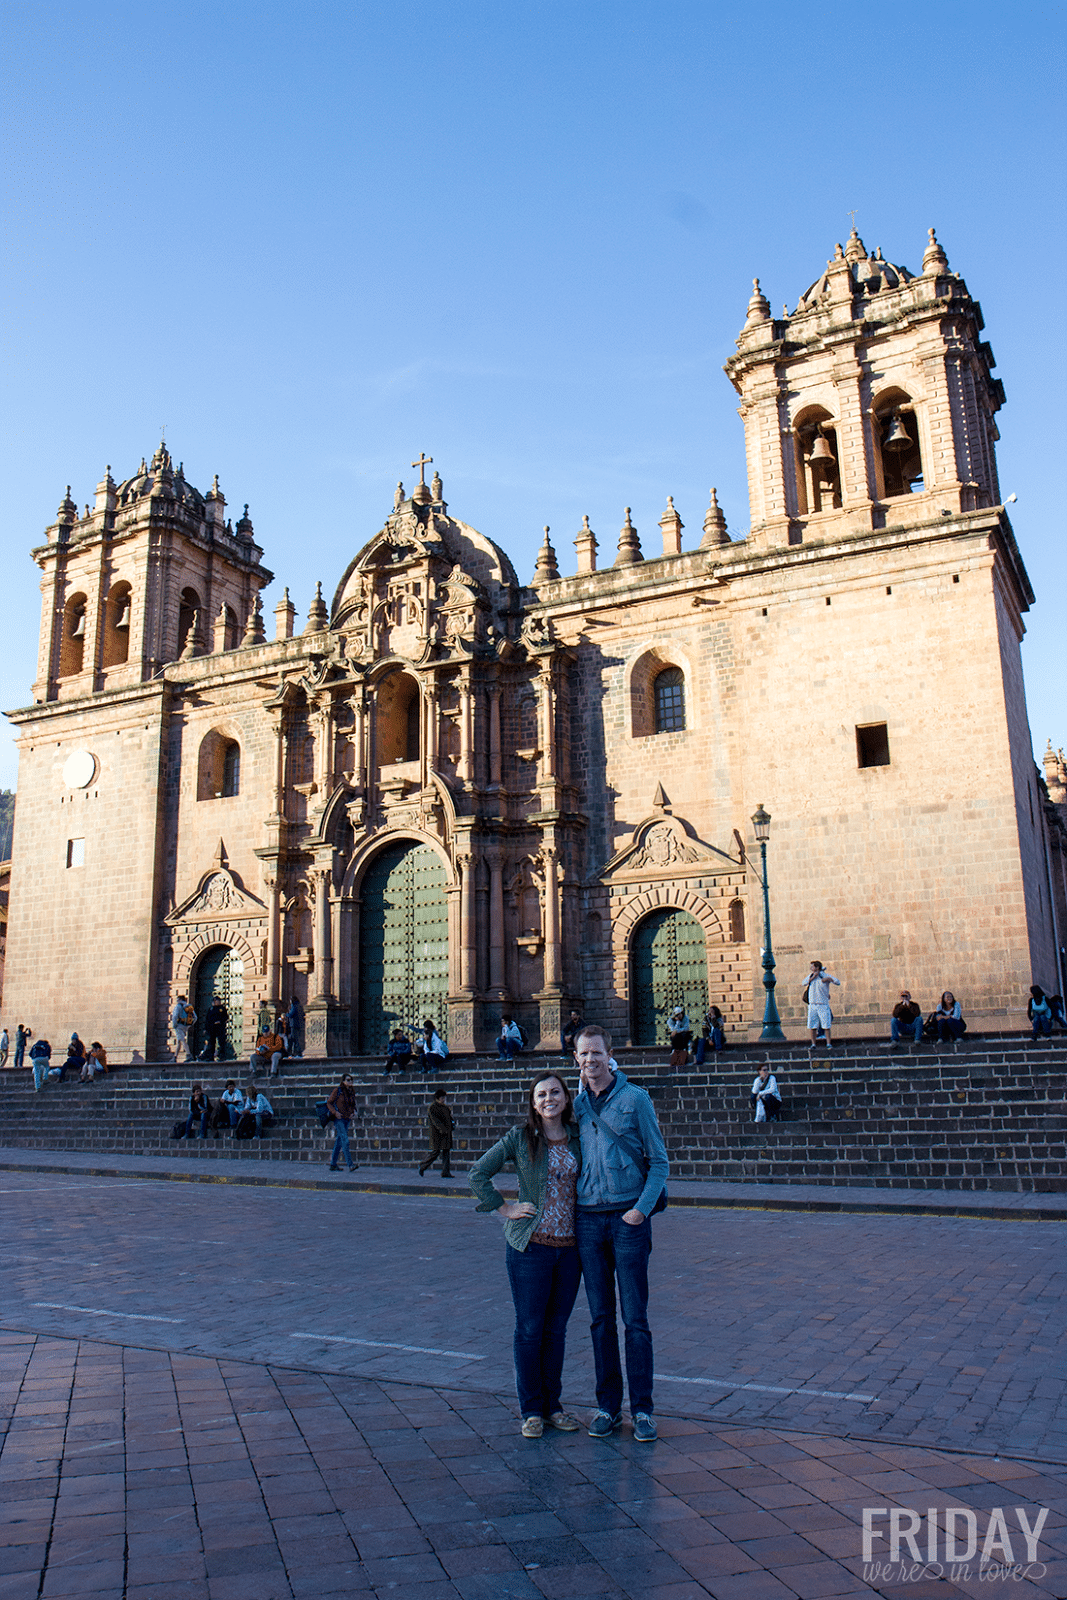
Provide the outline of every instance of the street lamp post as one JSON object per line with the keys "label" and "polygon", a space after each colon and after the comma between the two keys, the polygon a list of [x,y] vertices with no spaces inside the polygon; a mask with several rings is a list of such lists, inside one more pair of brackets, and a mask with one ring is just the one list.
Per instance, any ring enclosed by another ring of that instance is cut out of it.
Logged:
{"label": "street lamp post", "polygon": [[760,1042],[786,1042],[774,996],[776,981],[774,973],[775,963],[772,951],[767,868],[767,841],[769,837],[771,819],[761,803],[752,818],[755,834],[761,850],[762,879],[764,910],[763,982],[766,992],[766,998]]}

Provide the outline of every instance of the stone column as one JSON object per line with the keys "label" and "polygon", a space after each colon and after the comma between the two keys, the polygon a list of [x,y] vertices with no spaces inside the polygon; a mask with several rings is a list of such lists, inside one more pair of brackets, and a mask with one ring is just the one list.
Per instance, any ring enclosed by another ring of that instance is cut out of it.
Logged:
{"label": "stone column", "polygon": [[460,782],[468,784],[473,780],[472,729],[472,689],[469,671],[461,673],[459,684],[460,712],[459,721],[460,749],[457,767],[457,776]]}
{"label": "stone column", "polygon": [[315,997],[316,1001],[327,1001],[332,997],[333,985],[332,933],[330,899],[331,869],[328,865],[318,864],[310,872],[314,886],[315,894],[314,923],[314,941]]}
{"label": "stone column", "polygon": [[489,782],[491,786],[499,787],[502,781],[501,732],[500,707],[501,689],[497,683],[489,686]]}
{"label": "stone column", "polygon": [[334,761],[333,740],[333,709],[332,698],[327,694],[318,699],[313,713],[315,725],[314,776],[320,799],[324,801],[332,786]]}
{"label": "stone column", "polygon": [[425,753],[425,766],[427,774],[437,770],[439,759],[439,686],[435,676],[428,676],[425,681],[425,737],[423,742]]}
{"label": "stone column", "polygon": [[552,663],[547,661],[543,666],[543,674],[540,685],[541,697],[542,757],[542,774],[544,779],[551,780],[556,774],[554,687],[552,680]]}
{"label": "stone column", "polygon": [[561,987],[561,962],[558,863],[557,853],[554,845],[546,843],[543,853],[545,888],[545,960],[544,969],[545,987],[547,991],[558,992]]}
{"label": "stone column", "polygon": [[495,998],[503,998],[506,992],[504,899],[503,880],[503,858],[499,850],[488,854],[490,881],[489,904],[489,987]]}
{"label": "stone column", "polygon": [[474,949],[475,941],[474,870],[475,865],[473,854],[468,851],[457,855],[457,865],[461,874],[461,886],[459,920],[460,984],[460,992],[467,995],[473,992]]}

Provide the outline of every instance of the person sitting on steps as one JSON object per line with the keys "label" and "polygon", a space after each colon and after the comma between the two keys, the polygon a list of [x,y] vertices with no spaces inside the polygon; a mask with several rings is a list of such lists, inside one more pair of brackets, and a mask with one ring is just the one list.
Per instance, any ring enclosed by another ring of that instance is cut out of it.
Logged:
{"label": "person sitting on steps", "polygon": [[923,1020],[921,1007],[913,1001],[909,991],[902,991],[898,1003],[894,1008],[891,1019],[891,1043],[888,1049],[895,1052],[901,1048],[901,1036],[907,1034],[911,1036],[913,1051],[920,1048],[923,1030]]}
{"label": "person sitting on steps", "polygon": [[[760,1067],[757,1075],[753,1082],[750,1098],[750,1103],[755,1113],[755,1121],[779,1121],[782,1109],[782,1102],[779,1094],[775,1076],[770,1071],[769,1063],[763,1062]],[[763,1116],[759,1115],[761,1104],[763,1109]]]}

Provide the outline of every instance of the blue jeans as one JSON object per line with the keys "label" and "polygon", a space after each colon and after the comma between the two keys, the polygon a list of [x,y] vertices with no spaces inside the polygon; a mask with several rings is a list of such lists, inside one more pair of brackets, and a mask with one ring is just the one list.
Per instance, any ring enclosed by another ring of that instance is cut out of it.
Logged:
{"label": "blue jeans", "polygon": [[566,1327],[577,1296],[582,1269],[578,1250],[572,1246],[554,1247],[531,1241],[523,1252],[506,1243],[506,1264],[516,1312],[514,1343],[515,1376],[521,1416],[549,1417],[561,1409],[562,1374],[565,1352]]}
{"label": "blue jeans", "polygon": [[577,1210],[576,1231],[590,1313],[598,1408],[614,1416],[621,1410],[623,1387],[616,1315],[616,1280],[625,1333],[626,1371],[631,1413],[652,1413],[653,1345],[647,1318],[648,1292],[648,1261],[652,1246],[650,1217],[635,1227],[622,1221],[623,1213]]}
{"label": "blue jeans", "polygon": [[195,1122],[199,1119],[200,1125],[200,1138],[206,1138],[208,1125],[209,1113],[206,1111],[201,1114],[191,1113],[186,1121],[185,1128],[185,1138],[193,1137],[192,1129]]}
{"label": "blue jeans", "polygon": [[966,1030],[966,1024],[962,1019],[948,1018],[937,1018],[938,1037],[940,1042],[955,1041],[962,1037]]}
{"label": "blue jeans", "polygon": [[1039,1033],[1044,1033],[1046,1036],[1051,1037],[1052,1031],[1052,1016],[1035,1015],[1032,1020],[1032,1041],[1036,1041]]}
{"label": "blue jeans", "polygon": [[336,1118],[334,1124],[335,1138],[330,1165],[333,1170],[339,1166],[339,1157],[343,1155],[345,1163],[350,1170],[354,1165],[350,1151],[349,1142],[349,1124]]}
{"label": "blue jeans", "polygon": [[509,1038],[498,1038],[498,1060],[513,1060],[517,1054],[521,1053],[522,1044]]}
{"label": "blue jeans", "polygon": [[915,1044],[921,1043],[924,1024],[921,1013],[912,1023],[902,1023],[895,1017],[891,1017],[891,1039],[893,1043],[897,1043],[904,1034],[910,1034]]}

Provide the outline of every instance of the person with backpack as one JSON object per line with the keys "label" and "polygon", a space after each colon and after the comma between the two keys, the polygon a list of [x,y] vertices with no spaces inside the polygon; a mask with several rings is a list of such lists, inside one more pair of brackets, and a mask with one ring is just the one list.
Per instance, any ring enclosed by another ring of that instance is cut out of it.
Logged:
{"label": "person with backpack", "polygon": [[175,1064],[179,1063],[181,1050],[185,1051],[186,1062],[190,1059],[188,1036],[189,1028],[197,1021],[197,1014],[184,995],[179,995],[171,1013],[171,1026],[176,1040],[174,1055]]}
{"label": "person with backpack", "polygon": [[525,1043],[523,1031],[517,1022],[515,1022],[510,1013],[503,1013],[501,1021],[501,1027],[497,1042],[499,1061],[513,1061],[516,1055],[521,1054]]}
{"label": "person with backpack", "polygon": [[29,1052],[33,1074],[35,1092],[40,1092],[48,1075],[50,1066],[51,1048],[50,1042],[43,1037],[37,1039],[31,1047]]}

